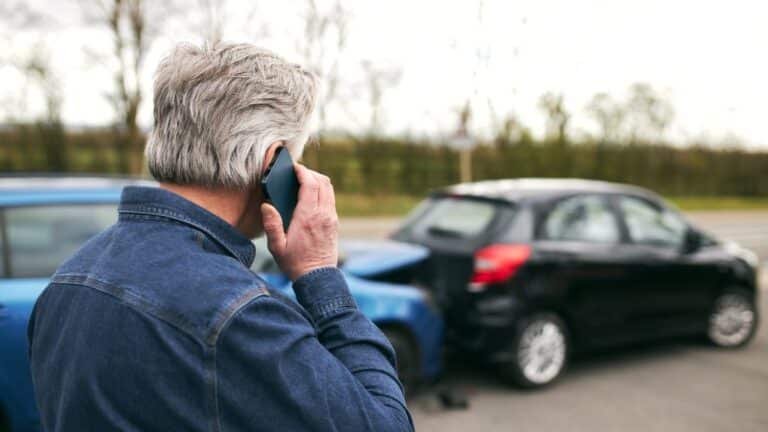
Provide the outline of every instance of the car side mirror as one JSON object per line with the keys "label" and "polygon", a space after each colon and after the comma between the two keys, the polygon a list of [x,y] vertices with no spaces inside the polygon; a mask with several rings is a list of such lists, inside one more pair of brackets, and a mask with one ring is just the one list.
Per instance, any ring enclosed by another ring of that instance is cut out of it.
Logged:
{"label": "car side mirror", "polygon": [[689,254],[697,252],[702,246],[702,238],[700,234],[696,231],[689,228],[686,232],[684,239],[683,248],[682,252],[685,254]]}

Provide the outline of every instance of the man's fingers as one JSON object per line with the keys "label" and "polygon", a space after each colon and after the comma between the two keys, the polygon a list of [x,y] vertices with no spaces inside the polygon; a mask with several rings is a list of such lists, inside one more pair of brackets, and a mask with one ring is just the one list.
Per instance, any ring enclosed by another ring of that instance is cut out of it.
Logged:
{"label": "man's fingers", "polygon": [[313,210],[318,206],[320,183],[311,170],[299,164],[295,164],[295,171],[300,184],[297,207],[305,206],[306,209]]}
{"label": "man's fingers", "polygon": [[330,178],[326,176],[319,173],[313,173],[315,174],[319,184],[318,202],[318,206],[326,210],[330,210],[335,207],[333,203],[335,201],[334,197],[333,188]]}
{"label": "man's fingers", "polygon": [[335,212],[336,211],[335,192],[335,191],[331,182],[330,184],[330,180],[329,178],[329,182],[330,194],[328,204],[334,211]]}
{"label": "man's fingers", "polygon": [[321,224],[326,230],[326,235],[336,236],[338,224],[338,218],[336,213],[333,187],[329,178],[328,177],[318,173],[317,176],[320,183],[319,204],[319,209],[320,211],[317,216],[317,223]]}
{"label": "man's fingers", "polygon": [[266,203],[261,204],[262,222],[267,241],[268,247],[271,253],[277,257],[282,256],[286,247],[286,239],[281,216],[277,210],[270,204]]}

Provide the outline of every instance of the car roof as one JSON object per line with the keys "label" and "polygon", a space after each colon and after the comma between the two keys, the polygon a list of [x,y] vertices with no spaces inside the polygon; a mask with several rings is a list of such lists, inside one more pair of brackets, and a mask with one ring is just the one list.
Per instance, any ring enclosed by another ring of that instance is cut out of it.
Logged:
{"label": "car roof", "polygon": [[620,193],[636,195],[655,200],[660,199],[657,195],[650,191],[636,186],[602,181],[573,178],[517,178],[511,179],[491,180],[476,182],[456,184],[439,190],[438,194],[474,196],[512,202],[516,202],[530,199],[549,198],[577,193]]}
{"label": "car roof", "polygon": [[117,202],[123,187],[132,185],[155,186],[155,182],[135,178],[121,177],[93,176],[9,176],[0,178],[0,206],[10,206],[73,203],[98,202]]}
{"label": "car roof", "polygon": [[144,183],[149,184],[155,184],[153,182],[137,178],[123,177],[93,176],[7,176],[5,177],[0,177],[0,192],[24,190],[50,190],[73,189],[92,189],[121,188],[128,185],[132,185]]}

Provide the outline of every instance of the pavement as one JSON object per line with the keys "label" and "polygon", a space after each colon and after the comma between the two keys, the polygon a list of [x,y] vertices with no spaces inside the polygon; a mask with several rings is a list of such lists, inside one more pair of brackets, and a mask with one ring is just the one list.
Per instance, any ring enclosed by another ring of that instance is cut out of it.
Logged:
{"label": "pavement", "polygon": [[[449,358],[444,377],[437,385],[409,399],[409,405],[418,431],[459,431],[590,431],[693,431],[697,432],[716,431],[768,431],[768,331],[763,325],[751,344],[740,350],[720,350],[696,340],[677,340],[589,355],[575,360],[568,371],[556,385],[542,390],[527,391],[504,385],[492,371],[459,358]],[[768,315],[768,211],[689,212],[688,217],[697,225],[722,239],[733,240],[755,251],[764,263],[761,296],[762,317]],[[397,219],[346,219],[341,222],[342,237],[370,238],[383,237],[396,226]],[[447,410],[438,402],[435,390],[439,388],[456,390],[469,398],[469,409]]]}

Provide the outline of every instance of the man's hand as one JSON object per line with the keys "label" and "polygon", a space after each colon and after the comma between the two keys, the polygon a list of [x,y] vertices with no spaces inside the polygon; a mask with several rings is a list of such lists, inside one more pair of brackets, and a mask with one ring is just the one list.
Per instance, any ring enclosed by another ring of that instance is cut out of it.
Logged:
{"label": "man's hand", "polygon": [[268,247],[281,269],[292,281],[317,268],[337,265],[338,261],[337,233],[338,227],[338,217],[336,212],[334,191],[330,179],[299,164],[295,164],[295,170],[300,186],[297,205],[294,211],[287,233],[283,231],[283,226],[280,214],[272,205],[265,203],[261,206],[263,228],[267,238]]}

